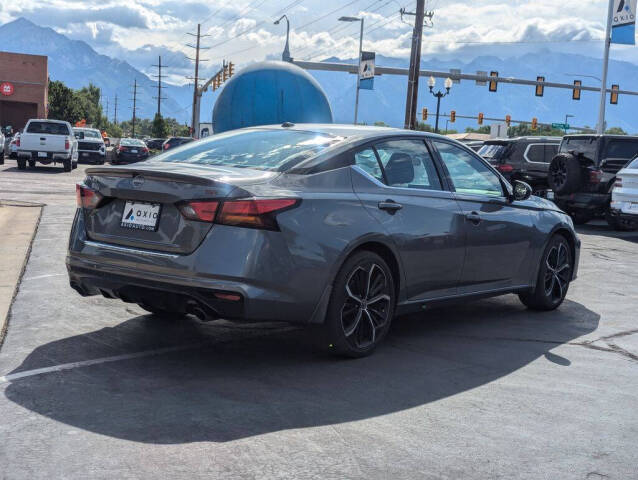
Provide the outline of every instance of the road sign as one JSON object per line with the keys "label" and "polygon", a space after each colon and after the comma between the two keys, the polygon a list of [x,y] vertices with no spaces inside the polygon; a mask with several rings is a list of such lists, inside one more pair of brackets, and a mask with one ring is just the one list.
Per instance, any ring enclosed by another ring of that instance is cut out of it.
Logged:
{"label": "road sign", "polygon": [[0,93],[5,96],[11,96],[14,92],[14,86],[9,82],[2,82],[0,85]]}
{"label": "road sign", "polygon": [[373,85],[375,65],[375,52],[361,51],[361,62],[359,72],[359,89],[373,89]]}
{"label": "road sign", "polygon": [[561,129],[566,130],[570,129],[570,125],[565,123],[552,123],[552,125],[551,125],[553,129]]}

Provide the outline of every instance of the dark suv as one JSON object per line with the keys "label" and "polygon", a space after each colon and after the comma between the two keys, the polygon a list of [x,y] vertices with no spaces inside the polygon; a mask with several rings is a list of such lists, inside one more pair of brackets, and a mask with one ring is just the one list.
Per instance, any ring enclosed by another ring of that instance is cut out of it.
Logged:
{"label": "dark suv", "polygon": [[[617,172],[625,166],[638,152],[638,136],[606,135],[568,135],[563,138],[558,153],[551,162],[548,173],[548,183],[555,196],[554,201],[558,206],[571,215],[575,224],[584,224],[596,216],[608,216],[612,190]],[[612,219],[607,218],[610,225],[614,227]]]}
{"label": "dark suv", "polygon": [[162,150],[166,151],[170,149],[193,141],[194,139],[190,137],[170,137],[164,141],[162,145]]}
{"label": "dark suv", "polygon": [[516,137],[518,138],[487,140],[478,152],[482,156],[488,161],[509,181],[520,180],[531,185],[536,194],[548,189],[547,180],[547,174],[550,162],[558,151],[561,140],[561,137]]}

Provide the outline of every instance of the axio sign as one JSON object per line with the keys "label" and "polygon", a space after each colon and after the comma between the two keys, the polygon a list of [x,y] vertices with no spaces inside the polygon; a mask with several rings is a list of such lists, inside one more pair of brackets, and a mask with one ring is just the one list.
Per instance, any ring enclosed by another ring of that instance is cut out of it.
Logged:
{"label": "axio sign", "polygon": [[635,25],[637,0],[614,0],[612,15],[612,28],[611,43],[628,44],[632,45],[635,44]]}
{"label": "axio sign", "polygon": [[14,91],[14,85],[8,82],[3,82],[1,83],[0,84],[0,94],[4,96],[9,96],[13,95]]}

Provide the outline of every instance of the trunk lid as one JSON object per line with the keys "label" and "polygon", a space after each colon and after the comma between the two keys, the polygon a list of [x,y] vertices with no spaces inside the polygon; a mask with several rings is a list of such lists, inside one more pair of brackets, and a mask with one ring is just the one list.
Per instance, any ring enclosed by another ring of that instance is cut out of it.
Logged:
{"label": "trunk lid", "polygon": [[[83,211],[87,236],[91,240],[123,246],[181,254],[188,254],[197,249],[214,224],[186,219],[176,206],[181,202],[192,200],[220,200],[252,196],[248,185],[266,182],[279,173],[238,168],[203,166],[183,164],[157,164],[146,162],[124,167],[87,168],[86,186],[105,197],[98,209]],[[145,230],[122,226],[123,217],[130,212],[132,203],[160,205],[155,229]]]}

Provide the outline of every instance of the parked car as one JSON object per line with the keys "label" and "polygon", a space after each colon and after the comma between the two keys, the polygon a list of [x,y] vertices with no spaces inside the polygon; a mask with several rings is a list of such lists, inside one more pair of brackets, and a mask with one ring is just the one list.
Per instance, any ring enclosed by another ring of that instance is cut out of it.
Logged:
{"label": "parked car", "polygon": [[164,141],[162,146],[162,150],[166,151],[176,147],[193,141],[194,139],[190,137],[170,137]]}
{"label": "parked car", "polygon": [[145,140],[145,142],[148,148],[152,150],[162,150],[163,143],[165,142],[165,138],[150,138],[152,139]]}
{"label": "parked car", "polygon": [[106,156],[106,146],[102,136],[100,130],[91,128],[83,128],[75,127],[73,130],[75,136],[78,140],[78,161],[84,160],[96,164],[104,164]]}
{"label": "parked car", "polygon": [[638,155],[627,165],[617,173],[612,193],[610,208],[607,218],[608,223],[617,230],[635,230],[638,226]]}
{"label": "parked car", "polygon": [[1,130],[0,133],[0,164],[4,164],[5,146],[5,138],[4,134]]}
{"label": "parked car", "polygon": [[77,186],[79,208],[72,230],[66,262],[71,286],[82,295],[100,295],[136,303],[153,314],[175,317],[189,312],[204,320],[218,318],[322,324],[322,343],[336,352],[355,357],[369,354],[385,336],[395,313],[418,311],[441,302],[516,292],[524,304],[533,309],[550,310],[559,307],[577,270],[580,244],[569,217],[548,200],[531,196],[531,187],[516,180],[512,186],[479,155],[454,140],[428,133],[386,128],[331,125],[293,125],[287,122],[280,127],[254,127],[218,134],[128,167],[89,167],[85,181]]}
{"label": "parked car", "polygon": [[37,162],[47,165],[61,163],[65,171],[69,171],[77,167],[78,151],[78,143],[73,133],[72,127],[68,122],[56,120],[38,119],[31,119],[27,123],[22,134],[16,141],[17,151],[17,163],[19,169],[25,169],[28,161],[29,167],[34,168]]}
{"label": "parked car", "polygon": [[558,153],[551,162],[548,173],[548,184],[554,192],[554,200],[557,205],[570,214],[576,224],[584,224],[596,216],[608,216],[611,199],[611,193],[617,172],[623,168],[638,152],[638,136],[604,135],[568,135],[563,138]]}
{"label": "parked car", "polygon": [[149,156],[149,150],[145,143],[141,140],[133,138],[121,138],[115,150],[115,157],[111,163],[115,165],[125,163],[135,162],[147,159]]}
{"label": "parked car", "polygon": [[551,160],[557,154],[561,141],[561,137],[518,137],[509,139],[496,139],[486,141],[478,152],[482,156],[487,160],[509,181],[520,180],[531,185],[535,193],[542,193],[548,189],[547,174]]}

